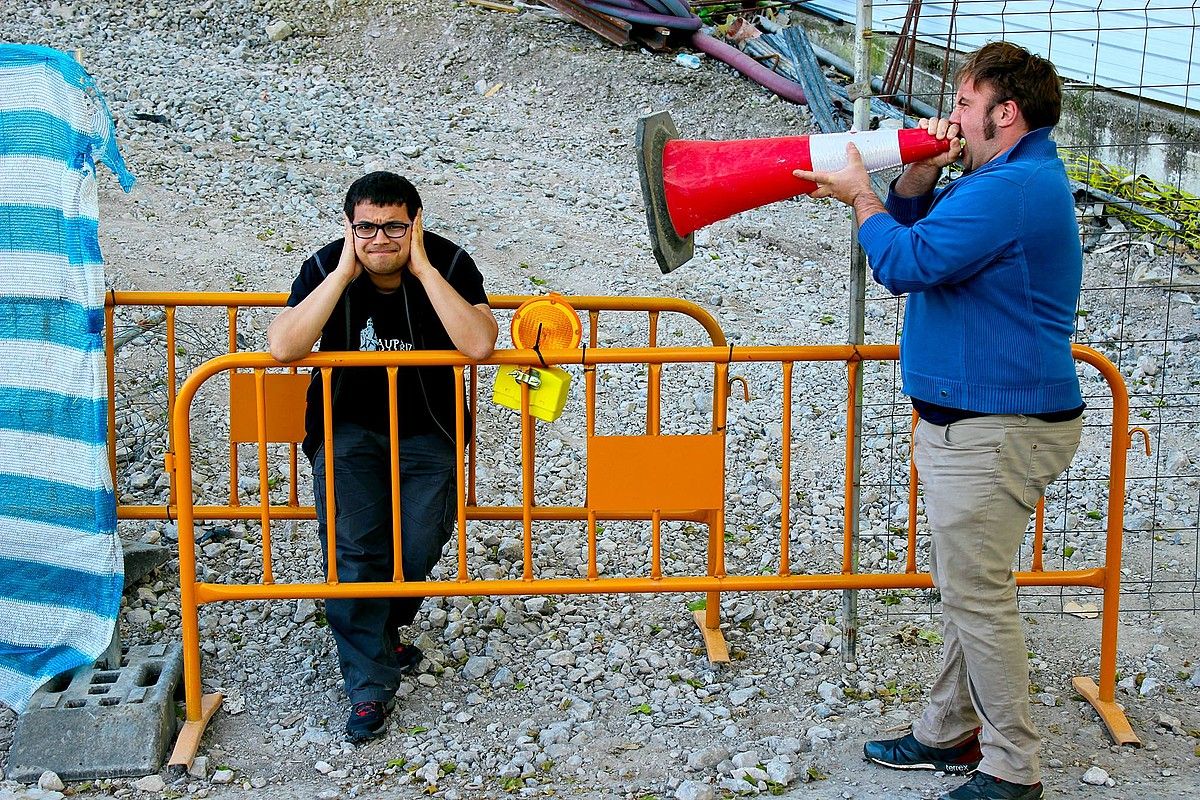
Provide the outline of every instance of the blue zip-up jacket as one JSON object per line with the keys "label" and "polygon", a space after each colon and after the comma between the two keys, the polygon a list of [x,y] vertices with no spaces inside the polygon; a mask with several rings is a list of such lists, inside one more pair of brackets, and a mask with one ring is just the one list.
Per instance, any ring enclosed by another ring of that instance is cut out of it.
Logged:
{"label": "blue zip-up jacket", "polygon": [[912,199],[889,194],[886,204],[889,213],[870,216],[859,231],[875,280],[894,294],[908,293],[901,345],[902,390],[911,397],[946,407],[991,414],[1041,414],[1080,407],[1082,401],[1070,345],[1082,277],[1082,255],[1072,193],[1048,127],[1029,132],[1009,150],[937,191]]}

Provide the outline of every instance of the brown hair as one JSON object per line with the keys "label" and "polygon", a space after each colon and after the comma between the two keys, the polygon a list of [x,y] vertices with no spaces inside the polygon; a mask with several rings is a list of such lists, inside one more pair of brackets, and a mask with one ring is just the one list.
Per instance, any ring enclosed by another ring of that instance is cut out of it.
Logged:
{"label": "brown hair", "polygon": [[1004,41],[997,41],[988,44],[971,54],[959,69],[956,78],[959,83],[969,79],[977,88],[988,87],[993,91],[992,105],[1011,100],[1016,103],[1031,130],[1057,124],[1061,115],[1062,92],[1060,80],[1053,63],[1021,47]]}

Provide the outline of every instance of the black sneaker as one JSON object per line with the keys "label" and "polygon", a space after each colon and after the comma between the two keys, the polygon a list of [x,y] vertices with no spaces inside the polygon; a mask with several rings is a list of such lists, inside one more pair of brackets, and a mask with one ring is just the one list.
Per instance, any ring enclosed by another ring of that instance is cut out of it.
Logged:
{"label": "black sneaker", "polygon": [[868,741],[864,746],[864,757],[868,761],[891,768],[909,770],[921,769],[939,771],[954,775],[967,775],[975,771],[982,759],[977,733],[958,745],[947,748],[936,748],[923,745],[910,733],[898,739]]}
{"label": "black sneaker", "polygon": [[385,734],[387,726],[387,718],[392,708],[392,702],[387,703],[380,701],[364,701],[352,704],[350,713],[345,732],[350,742],[361,742],[376,738]]}
{"label": "black sneaker", "polygon": [[394,649],[399,671],[403,674],[410,674],[415,673],[424,656],[423,651],[414,645],[398,644]]}
{"label": "black sneaker", "polygon": [[971,780],[949,793],[942,795],[941,800],[1038,800],[1043,797],[1043,787],[1041,783],[1027,785],[1014,783],[977,771]]}

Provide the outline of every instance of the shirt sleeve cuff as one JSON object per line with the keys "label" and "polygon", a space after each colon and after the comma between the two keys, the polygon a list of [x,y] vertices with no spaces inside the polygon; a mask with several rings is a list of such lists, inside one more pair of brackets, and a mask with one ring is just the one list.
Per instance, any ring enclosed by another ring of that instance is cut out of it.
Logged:
{"label": "shirt sleeve cuff", "polygon": [[932,203],[933,197],[933,191],[913,197],[903,197],[895,193],[895,179],[889,187],[889,192],[884,207],[902,224],[908,225],[922,218],[927,212]]}

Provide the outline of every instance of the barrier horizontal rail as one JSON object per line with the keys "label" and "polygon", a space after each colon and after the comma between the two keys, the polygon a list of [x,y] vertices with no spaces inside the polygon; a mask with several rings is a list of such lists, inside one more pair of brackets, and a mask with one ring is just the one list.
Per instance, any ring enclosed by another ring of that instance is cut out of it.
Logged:
{"label": "barrier horizontal rail", "polygon": [[[264,582],[256,584],[214,584],[196,580],[194,525],[201,512],[216,514],[218,507],[194,507],[190,462],[190,407],[198,389],[210,378],[225,371],[251,370],[256,377],[260,455],[265,447],[265,377],[268,370],[301,366],[326,371],[338,367],[386,367],[393,387],[399,367],[451,366],[460,390],[464,387],[464,370],[477,364],[451,351],[315,353],[296,363],[282,366],[266,353],[235,353],[206,361],[182,384],[172,421],[176,451],[172,466],[180,486],[179,521],[181,600],[183,625],[186,722],[171,763],[189,763],[209,717],[220,703],[220,695],[201,695],[198,605],[223,601],[347,597],[706,592],[707,608],[694,613],[712,655],[719,633],[719,593],[731,591],[787,591],[821,589],[892,589],[933,587],[929,574],[915,571],[915,512],[910,516],[909,559],[904,573],[861,573],[844,563],[842,573],[792,574],[787,552],[789,508],[788,491],[783,492],[779,574],[728,575],[724,564],[724,451],[725,409],[729,396],[731,363],[774,363],[785,372],[783,419],[783,468],[785,490],[793,445],[789,438],[791,365],[800,362],[844,362],[851,396],[863,360],[896,360],[899,349],[893,345],[818,345],[789,347],[593,348],[541,351],[546,363],[594,365],[616,364],[712,364],[714,369],[713,433],[722,449],[719,465],[722,497],[708,506],[673,510],[679,517],[656,507],[601,509],[584,506],[535,506],[532,499],[533,425],[528,410],[528,387],[522,388],[522,507],[467,506],[465,474],[461,462],[458,473],[458,571],[450,580],[417,582],[339,583],[332,563],[325,581],[276,583],[272,575],[269,530],[271,520],[306,518],[305,509],[262,505],[237,510],[262,521]],[[1132,436],[1128,428],[1128,398],[1121,374],[1099,352],[1076,346],[1075,357],[1099,370],[1113,394],[1110,444],[1108,526],[1104,566],[1065,571],[1034,570],[1016,573],[1019,586],[1091,586],[1104,592],[1099,684],[1087,677],[1074,678],[1074,687],[1097,709],[1117,742],[1138,742],[1115,698],[1115,664],[1126,453]],[[520,578],[486,579],[469,577],[467,566],[468,519],[521,520],[523,573]],[[536,520],[587,520],[588,524],[588,576],[579,578],[537,577],[532,570],[532,523]],[[605,513],[652,523],[649,575],[601,576],[596,572],[597,522]],[[663,575],[658,529],[663,518],[708,521],[706,575]],[[501,350],[480,364],[534,366],[542,362],[531,350]],[[595,375],[589,372],[587,410],[589,446],[608,437],[594,437]],[[464,410],[461,400],[456,410],[456,429],[462,446]],[[659,435],[656,424],[643,439],[664,441],[677,437]],[[265,470],[260,470],[261,497],[269,496]]]}
{"label": "barrier horizontal rail", "polygon": [[[568,595],[610,593],[657,593],[871,589],[928,589],[934,586],[928,573],[838,573],[818,575],[720,576],[641,578],[617,577],[594,578],[472,579],[442,582],[434,581],[416,582],[295,583],[260,585],[203,584],[195,590],[199,604],[230,600],[313,599],[342,598],[428,596],[446,597],[476,595]],[[1083,570],[1015,573],[1021,586],[1070,586],[1103,588],[1103,567]]]}

